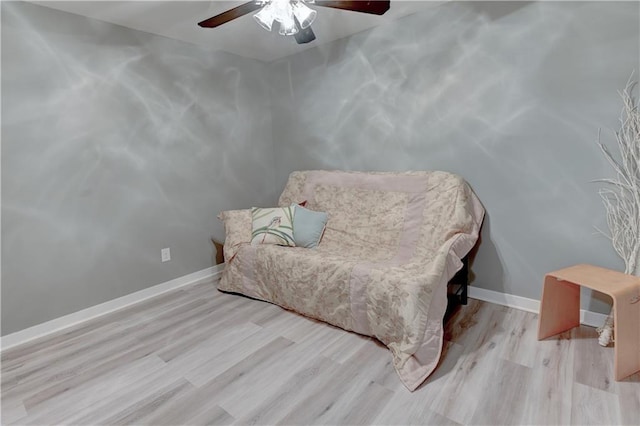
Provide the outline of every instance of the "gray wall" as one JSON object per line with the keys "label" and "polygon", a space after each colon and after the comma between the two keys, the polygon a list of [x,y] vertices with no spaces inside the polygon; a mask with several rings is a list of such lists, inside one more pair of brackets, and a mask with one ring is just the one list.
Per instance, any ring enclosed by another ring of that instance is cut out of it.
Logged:
{"label": "gray wall", "polygon": [[[184,43],[30,4],[2,2],[2,331],[4,335],[213,265],[210,237],[224,238],[223,230],[215,216],[220,210],[275,203],[276,195],[268,88],[262,76],[265,64],[227,54],[215,53]],[[160,263],[160,249],[171,247],[172,261]]]}
{"label": "gray wall", "polygon": [[[380,27],[270,64],[207,51],[184,43],[29,4],[2,2],[2,331],[4,335],[213,265],[209,236],[224,237],[215,215],[219,210],[272,204],[291,170],[317,168],[365,170],[441,169],[460,173],[470,182],[488,210],[480,250],[473,268],[478,287],[539,299],[543,273],[579,261],[620,269],[624,267],[605,238],[594,233],[594,226],[606,228],[604,211],[591,180],[612,174],[595,144],[598,128],[615,128],[621,104],[616,92],[623,87],[631,71],[639,68],[639,3],[449,3]],[[172,262],[160,263],[159,250],[164,247],[172,248]],[[605,312],[606,304],[592,300],[586,307]]]}
{"label": "gray wall", "polygon": [[[446,169],[466,177],[487,209],[480,250],[473,266],[478,287],[539,300],[542,280],[546,272],[580,262],[624,270],[607,239],[595,234],[594,226],[606,229],[604,210],[592,180],[613,174],[595,144],[599,127],[614,129],[621,106],[617,91],[623,88],[632,71],[639,69],[640,12],[638,3],[560,3],[556,2],[454,3],[446,4],[271,64],[273,135],[276,146],[277,181],[283,185],[288,173],[295,169],[411,170]],[[582,305],[598,311],[608,310],[603,301],[593,300]],[[604,132],[605,140],[612,141],[610,133]]]}

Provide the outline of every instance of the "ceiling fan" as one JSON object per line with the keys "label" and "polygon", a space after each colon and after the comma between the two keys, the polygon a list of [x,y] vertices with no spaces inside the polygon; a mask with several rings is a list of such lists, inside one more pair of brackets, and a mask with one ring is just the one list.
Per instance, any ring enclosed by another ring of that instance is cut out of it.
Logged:
{"label": "ceiling fan", "polygon": [[199,27],[213,28],[250,13],[258,11],[254,16],[257,22],[266,30],[271,31],[274,21],[279,23],[279,33],[283,35],[294,35],[295,39],[298,44],[308,43],[316,39],[315,35],[310,25],[315,18],[317,12],[306,5],[306,4],[378,15],[384,14],[390,7],[390,0],[331,1],[317,0],[253,0],[198,23]]}

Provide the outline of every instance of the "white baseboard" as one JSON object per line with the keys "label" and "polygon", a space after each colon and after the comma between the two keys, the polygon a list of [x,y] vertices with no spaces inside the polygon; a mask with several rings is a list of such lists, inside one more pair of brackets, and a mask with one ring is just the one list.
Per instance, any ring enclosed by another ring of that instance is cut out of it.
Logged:
{"label": "white baseboard", "polygon": [[[514,308],[538,314],[540,306],[540,301],[533,299],[507,294],[490,290],[470,286],[468,289],[470,298],[472,298],[484,301]],[[599,327],[604,324],[607,315],[581,309],[580,314],[580,322],[585,325],[593,327]]]}
{"label": "white baseboard", "polygon": [[601,327],[605,322],[607,315],[586,310],[581,309],[580,314],[580,320],[582,324],[593,327]]}
{"label": "white baseboard", "polygon": [[218,278],[224,268],[224,263],[198,271],[124,296],[78,311],[7,335],[0,338],[0,350],[5,350],[70,327],[141,302],[145,300],[194,283],[206,279],[213,279]]}
{"label": "white baseboard", "polygon": [[[195,272],[143,290],[87,308],[5,336],[0,338],[0,350],[8,349],[62,330],[81,323],[107,314],[165,293],[197,282],[206,279],[217,279],[224,268],[224,263]],[[469,291],[469,297],[480,300],[530,312],[538,314],[540,302],[537,300],[470,286]],[[580,318],[582,324],[594,327],[600,327],[604,322],[607,315],[581,309]]]}

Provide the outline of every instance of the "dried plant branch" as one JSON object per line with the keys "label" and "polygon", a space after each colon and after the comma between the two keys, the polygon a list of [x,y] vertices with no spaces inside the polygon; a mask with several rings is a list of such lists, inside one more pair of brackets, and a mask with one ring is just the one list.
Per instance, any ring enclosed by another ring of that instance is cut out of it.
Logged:
{"label": "dried plant branch", "polygon": [[615,178],[604,178],[596,181],[608,185],[599,191],[605,206],[608,227],[610,232],[608,236],[611,240],[615,251],[624,260],[626,273],[640,276],[640,125],[640,113],[637,102],[632,93],[637,84],[630,78],[625,88],[620,94],[623,101],[623,107],[620,119],[620,129],[614,133],[619,151],[619,160],[612,154],[609,148],[600,141],[600,134],[598,140],[598,144],[606,159],[613,168],[616,175]]}
{"label": "dried plant branch", "polygon": [[[606,159],[613,168],[616,174],[616,178],[605,178],[596,181],[608,185],[600,189],[599,193],[605,206],[609,235],[605,234],[612,242],[613,247],[616,252],[625,262],[625,273],[640,276],[640,120],[640,113],[637,102],[632,93],[637,84],[633,79],[633,73],[620,95],[623,101],[623,106],[620,119],[620,129],[615,134],[620,159],[616,159],[607,146],[602,143],[598,133],[598,144]],[[602,327],[598,328],[599,342],[603,347],[614,341],[614,324],[612,311]]]}

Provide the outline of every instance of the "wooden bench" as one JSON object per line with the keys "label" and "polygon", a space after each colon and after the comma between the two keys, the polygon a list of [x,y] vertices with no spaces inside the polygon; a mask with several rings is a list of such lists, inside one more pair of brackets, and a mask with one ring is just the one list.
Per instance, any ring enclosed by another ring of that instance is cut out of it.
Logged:
{"label": "wooden bench", "polygon": [[621,380],[628,376],[640,371],[640,278],[615,271],[586,264],[581,264],[549,273],[545,277],[539,318],[538,341],[580,325],[580,285],[609,295],[613,300],[613,307],[615,327],[615,347],[614,370],[616,380]]}

